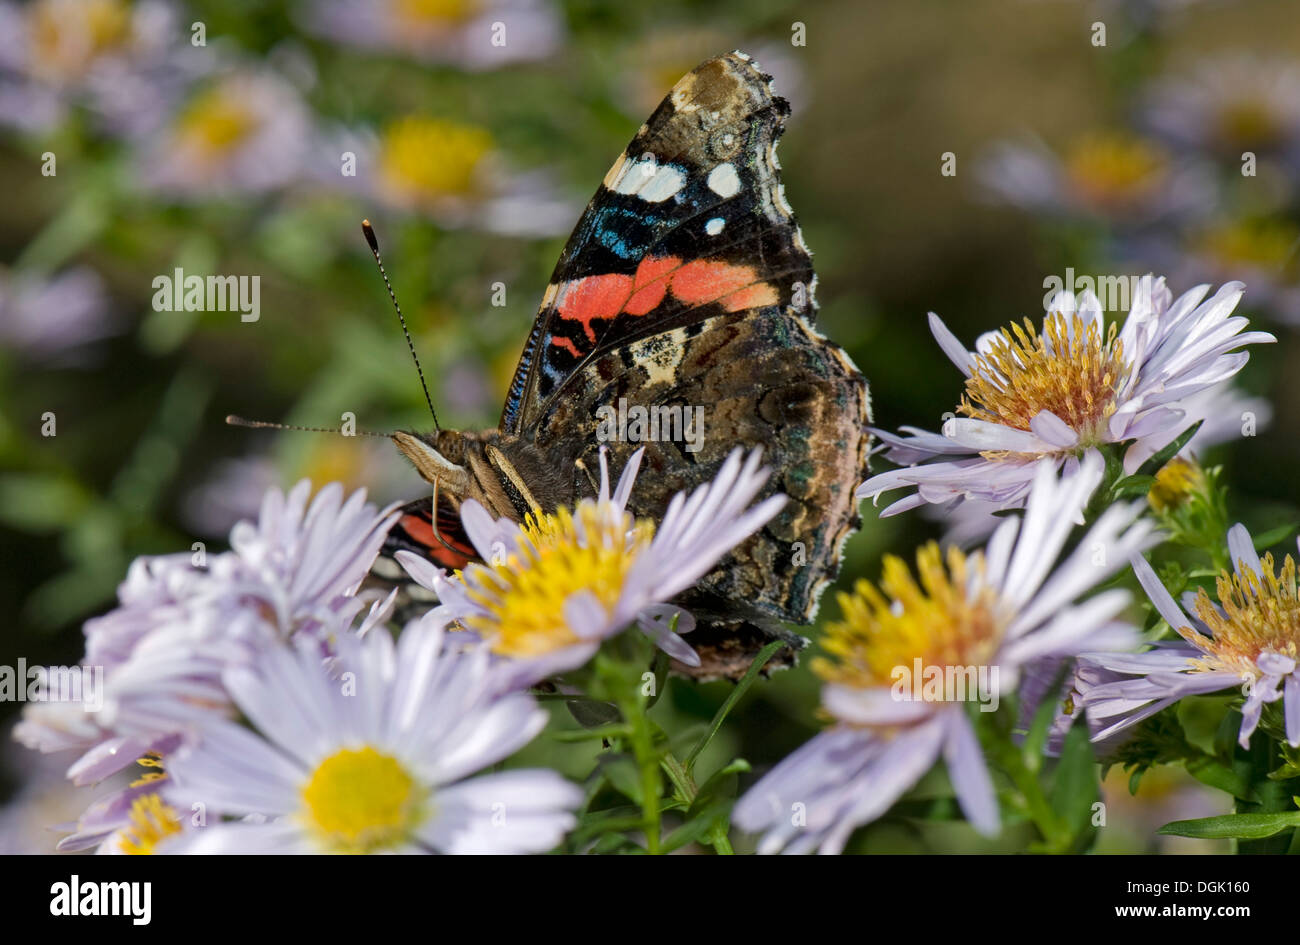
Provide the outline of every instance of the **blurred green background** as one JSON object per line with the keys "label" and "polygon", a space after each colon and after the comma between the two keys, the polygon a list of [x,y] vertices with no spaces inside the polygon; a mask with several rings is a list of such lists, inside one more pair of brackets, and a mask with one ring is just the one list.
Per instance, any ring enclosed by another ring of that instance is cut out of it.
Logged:
{"label": "blurred green background", "polygon": [[[960,397],[959,376],[929,337],[924,313],[934,309],[963,340],[1042,310],[1044,276],[1065,271],[1138,274],[1167,259],[1174,292],[1239,274],[1249,284],[1243,310],[1279,335],[1279,345],[1255,353],[1238,386],[1272,403],[1270,427],[1209,451],[1226,466],[1234,513],[1249,523],[1294,517],[1298,422],[1286,376],[1298,359],[1288,292],[1295,288],[1297,125],[1267,94],[1244,125],[1183,109],[1184,139],[1150,118],[1150,91],[1166,82],[1193,88],[1228,55],[1283,72],[1300,61],[1300,14],[1292,2],[1095,3],[1072,0],[655,3],[450,1],[365,4],[214,2],[151,4],[66,0],[4,7],[0,25],[0,316],[0,606],[0,663],[73,663],[81,657],[81,622],[108,607],[132,557],[224,545],[224,533],[272,484],[339,479],[384,501],[422,494],[422,482],[384,442],[227,428],[225,414],[329,427],[349,410],[362,430],[428,425],[420,388],[357,223],[373,220],[445,427],[494,426],[510,373],[568,229],[611,162],[673,81],[703,58],[740,47],[774,73],[796,108],[780,148],[787,192],[817,259],[822,329],[848,350],[872,384],[877,425],[936,428]],[[805,667],[753,689],[715,749],[765,766],[815,731],[816,684]],[[1117,777],[1107,782],[1113,829],[1102,831],[1101,850],[1153,850],[1152,828],[1165,820],[1214,812],[1213,803],[1173,775],[1152,775],[1136,801]],[[244,323],[237,312],[155,312],[152,280],[174,271],[261,276],[260,320]],[[1191,214],[1152,209],[1161,174],[1123,150],[1099,161],[1070,153],[1092,133],[1152,142],[1167,167],[1194,160],[1215,184]],[[1017,205],[986,180],[997,145],[1031,137],[1061,160],[1056,199]],[[878,572],[879,557],[941,534],[941,525],[915,513],[881,521],[868,505],[839,586]],[[972,831],[907,819],[907,806],[863,834],[862,849],[977,849]],[[659,711],[685,725],[707,722],[728,688],[676,683]],[[39,760],[7,749],[9,789],[19,803]],[[1232,133],[1243,130],[1262,162],[1259,178],[1242,180]],[[1238,225],[1263,239],[1214,240],[1205,234]],[[505,47],[489,45],[491,23],[506,23]],[[340,173],[343,151],[356,155],[356,177]],[[956,176],[939,173],[944,152],[956,155]],[[1227,246],[1198,276],[1193,262]],[[924,784],[908,804],[937,802]],[[1093,45],[1095,22],[1106,24],[1106,46]],[[550,758],[556,746],[537,742],[528,752]],[[42,436],[45,415],[53,413],[58,435]],[[496,282],[505,285],[506,305],[491,304]]]}

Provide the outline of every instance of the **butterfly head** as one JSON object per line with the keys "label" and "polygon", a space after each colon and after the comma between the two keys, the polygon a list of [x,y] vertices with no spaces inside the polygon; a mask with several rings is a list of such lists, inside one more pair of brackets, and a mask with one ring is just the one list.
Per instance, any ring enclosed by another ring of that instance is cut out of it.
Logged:
{"label": "butterfly head", "polygon": [[469,497],[474,493],[472,466],[467,459],[467,440],[459,431],[441,430],[429,435],[402,431],[394,432],[391,437],[401,453],[412,463],[422,478],[454,496],[462,498]]}

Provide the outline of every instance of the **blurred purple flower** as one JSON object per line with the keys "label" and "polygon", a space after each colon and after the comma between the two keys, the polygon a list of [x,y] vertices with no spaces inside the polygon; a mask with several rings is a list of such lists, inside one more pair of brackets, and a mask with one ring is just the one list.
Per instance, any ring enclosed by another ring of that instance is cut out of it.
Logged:
{"label": "blurred purple flower", "polygon": [[162,129],[138,146],[135,161],[135,182],[145,190],[181,201],[210,199],[235,194],[258,194],[294,183],[303,172],[314,133],[312,114],[297,88],[276,74],[264,70],[239,69],[211,78],[173,112]]}
{"label": "blurred purple flower", "polygon": [[1059,217],[1098,220],[1121,226],[1136,226],[1207,216],[1217,206],[1217,188],[1214,176],[1204,164],[1184,158],[1177,158],[1158,144],[1124,133],[1084,134],[1060,155],[1035,138],[1022,142],[1000,142],[978,160],[977,180],[991,198],[1030,211]]}
{"label": "blurred purple flower", "polygon": [[560,11],[548,0],[371,0],[362,4],[348,0],[310,0],[299,7],[298,19],[305,29],[343,45],[379,52],[407,56],[425,62],[446,64],[472,71],[487,70],[511,63],[546,58],[559,48],[565,35]]}
{"label": "blurred purple flower", "polygon": [[477,229],[512,236],[530,237],[559,235],[569,231],[578,217],[580,206],[557,187],[551,173],[544,170],[513,171],[486,127],[427,115],[408,115],[389,122],[382,130],[337,128],[325,130],[319,137],[307,175],[315,183],[382,203],[396,211],[420,213],[446,229]]}
{"label": "blurred purple flower", "polygon": [[1295,60],[1264,56],[1254,51],[1223,55],[1198,61],[1188,74],[1166,76],[1152,83],[1144,98],[1141,117],[1149,129],[1181,148],[1198,148],[1232,161],[1241,161],[1243,151],[1280,155],[1292,161],[1300,157],[1300,65]]}
{"label": "blurred purple flower", "polygon": [[87,107],[101,130],[130,137],[148,133],[194,77],[206,69],[210,60],[206,50],[189,46],[181,32],[173,5],[157,0],[142,0],[133,4],[120,0],[38,0],[25,6],[0,0],[0,123],[32,133],[47,133],[64,120],[71,106]]}
{"label": "blurred purple flower", "polygon": [[86,267],[75,267],[49,278],[0,270],[0,346],[34,360],[68,364],[83,360],[87,354],[84,347],[113,333],[116,326],[111,318],[103,281],[96,272]]}

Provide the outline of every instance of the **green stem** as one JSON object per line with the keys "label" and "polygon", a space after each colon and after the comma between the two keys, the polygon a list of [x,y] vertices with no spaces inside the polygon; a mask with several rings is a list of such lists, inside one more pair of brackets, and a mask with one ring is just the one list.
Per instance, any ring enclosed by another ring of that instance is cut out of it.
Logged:
{"label": "green stem", "polygon": [[661,852],[661,826],[660,801],[662,787],[659,775],[660,760],[654,746],[654,738],[644,701],[637,687],[619,701],[620,710],[631,728],[630,741],[641,776],[641,809],[648,853],[656,855]]}
{"label": "green stem", "polygon": [[1047,799],[1037,775],[1026,767],[1021,750],[1007,737],[1001,745],[998,753],[999,761],[1020,793],[1028,814],[1042,836],[1048,852],[1057,853],[1065,852],[1070,841],[1069,832]]}

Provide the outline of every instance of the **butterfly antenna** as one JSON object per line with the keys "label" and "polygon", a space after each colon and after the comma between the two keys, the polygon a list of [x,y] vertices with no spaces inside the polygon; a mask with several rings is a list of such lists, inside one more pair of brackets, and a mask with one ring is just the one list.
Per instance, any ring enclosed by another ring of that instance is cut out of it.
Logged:
{"label": "butterfly antenna", "polygon": [[[301,426],[262,421],[249,420],[235,415],[228,415],[225,419],[226,425],[255,429],[271,429],[285,431],[307,432],[346,435],[341,428],[328,428]],[[390,439],[390,434],[358,430],[353,432],[357,435]]]}
{"label": "butterfly antenna", "polygon": [[425,398],[433,420],[435,431],[441,431],[420,362],[416,353],[410,333],[383,264],[375,234],[370,222],[366,219],[362,221],[362,229],[396,312],[412,358],[415,364]]}

